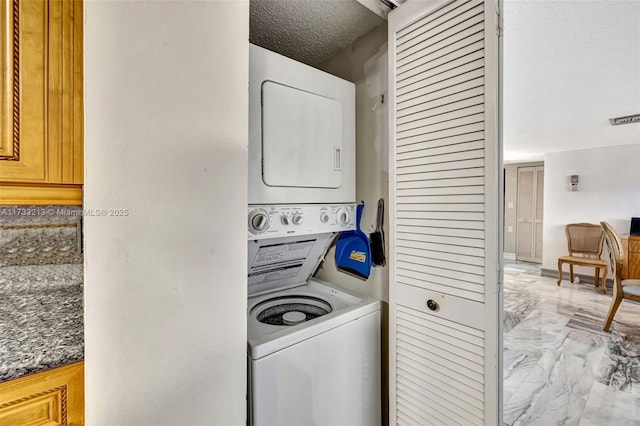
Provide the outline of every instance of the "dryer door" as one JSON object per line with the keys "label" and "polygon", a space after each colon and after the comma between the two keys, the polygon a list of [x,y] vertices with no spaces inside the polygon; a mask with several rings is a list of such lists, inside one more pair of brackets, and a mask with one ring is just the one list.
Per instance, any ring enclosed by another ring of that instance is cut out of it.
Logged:
{"label": "dryer door", "polygon": [[342,184],[342,104],[335,100],[274,82],[266,81],[262,85],[262,176],[265,184],[272,187],[333,188],[339,188]]}

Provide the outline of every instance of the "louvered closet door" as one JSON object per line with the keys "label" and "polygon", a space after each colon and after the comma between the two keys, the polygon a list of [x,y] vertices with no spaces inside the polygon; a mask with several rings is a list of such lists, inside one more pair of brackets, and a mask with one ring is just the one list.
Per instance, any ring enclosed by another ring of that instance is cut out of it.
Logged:
{"label": "louvered closet door", "polygon": [[497,3],[477,0],[467,1],[409,0],[389,15],[389,44],[391,109],[390,136],[391,261],[390,284],[390,424],[409,425],[491,425],[501,423],[501,308],[499,250],[500,232],[500,144],[498,136],[498,74],[499,52]]}

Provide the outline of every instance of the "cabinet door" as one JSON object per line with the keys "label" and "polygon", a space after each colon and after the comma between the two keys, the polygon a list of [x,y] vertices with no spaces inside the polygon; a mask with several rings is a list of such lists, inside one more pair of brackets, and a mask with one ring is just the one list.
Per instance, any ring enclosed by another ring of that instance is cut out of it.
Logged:
{"label": "cabinet door", "polygon": [[83,0],[0,0],[0,7],[0,200],[0,204],[80,204],[82,199],[81,185],[83,178],[83,39]]}
{"label": "cabinet door", "polygon": [[405,2],[389,14],[390,138],[390,210],[389,339],[390,425],[492,425],[501,424],[501,300],[500,245],[502,228],[500,220],[502,164],[498,122],[499,81],[498,3],[490,0],[431,0]]}
{"label": "cabinet door", "polygon": [[41,372],[6,382],[0,384],[0,425],[6,426],[43,425],[57,425],[80,426],[84,424],[84,362],[78,362],[69,365]]}
{"label": "cabinet door", "polygon": [[47,67],[47,1],[38,1],[1,0],[0,4],[2,40],[0,61],[2,73],[1,86],[0,120],[2,120],[0,146],[0,181],[41,182],[46,180],[46,157],[47,140],[46,135]]}

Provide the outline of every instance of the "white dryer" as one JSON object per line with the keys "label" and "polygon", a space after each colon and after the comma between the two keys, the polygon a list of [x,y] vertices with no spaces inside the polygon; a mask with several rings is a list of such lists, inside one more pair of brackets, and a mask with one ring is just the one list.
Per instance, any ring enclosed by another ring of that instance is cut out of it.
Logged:
{"label": "white dryer", "polygon": [[250,205],[272,204],[355,203],[355,84],[254,45],[250,45],[249,120],[249,173],[248,200]]}
{"label": "white dryer", "polygon": [[[347,425],[379,425],[381,421],[381,373],[380,304],[378,300],[353,295],[312,277],[336,234],[343,227],[331,217],[321,228],[326,232],[287,236],[286,227],[278,226],[275,233],[266,232],[272,238],[248,239],[248,283],[249,287],[248,316],[248,392],[249,424],[254,426]],[[311,217],[321,217],[323,206],[316,206],[317,212],[306,211]],[[277,217],[290,206],[279,206],[273,214]]]}

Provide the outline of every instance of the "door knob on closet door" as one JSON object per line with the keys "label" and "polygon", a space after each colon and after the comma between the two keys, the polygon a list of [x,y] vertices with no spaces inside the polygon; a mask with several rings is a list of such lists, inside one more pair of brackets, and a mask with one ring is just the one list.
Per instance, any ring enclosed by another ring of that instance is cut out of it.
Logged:
{"label": "door knob on closet door", "polygon": [[436,311],[439,310],[439,304],[433,300],[432,299],[428,299],[426,303],[427,308],[432,311]]}

